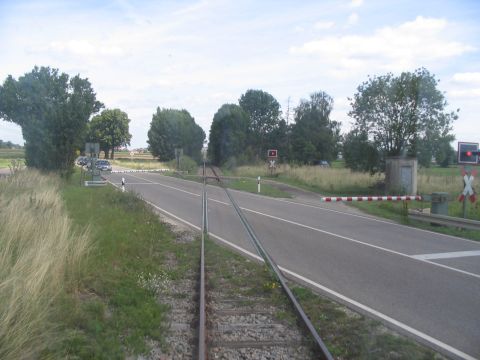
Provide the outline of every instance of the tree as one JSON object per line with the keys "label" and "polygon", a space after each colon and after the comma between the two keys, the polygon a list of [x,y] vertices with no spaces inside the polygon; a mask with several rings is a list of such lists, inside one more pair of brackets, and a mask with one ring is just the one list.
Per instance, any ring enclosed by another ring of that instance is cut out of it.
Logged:
{"label": "tree", "polygon": [[347,167],[355,171],[361,171],[373,173],[378,172],[380,168],[380,160],[378,151],[374,143],[369,140],[367,132],[362,132],[357,129],[354,129],[344,136],[343,147],[343,156]]}
{"label": "tree", "polygon": [[[445,112],[447,103],[442,92],[437,89],[438,80],[425,69],[421,68],[412,72],[403,72],[397,78],[391,73],[383,76],[370,78],[357,88],[357,92],[351,100],[352,109],[348,114],[355,119],[354,128],[360,133],[366,133],[373,141],[382,157],[406,155],[416,156],[418,152],[421,142],[433,143],[448,136],[452,122],[458,118],[457,112]],[[429,154],[425,153],[425,145],[424,148],[423,159],[431,160],[432,149],[427,149]]]}
{"label": "tree", "polygon": [[417,149],[417,155],[418,163],[422,166],[426,167],[430,167],[434,158],[435,162],[442,167],[447,167],[452,164],[455,156],[455,152],[450,143],[456,138],[452,135],[447,135],[442,137],[434,136],[430,137],[426,136],[419,142]]}
{"label": "tree", "polygon": [[249,121],[247,113],[239,106],[234,104],[223,104],[214,116],[210,131],[208,151],[208,155],[211,161],[217,165],[221,165],[231,158],[235,158],[244,153],[247,136],[247,132]]}
{"label": "tree", "polygon": [[247,143],[253,150],[257,158],[260,156],[263,157],[267,149],[270,145],[268,142],[270,134],[278,128],[280,119],[280,105],[276,99],[270,94],[261,90],[253,90],[249,89],[240,97],[239,102],[240,107],[247,113],[249,118]]}
{"label": "tree", "polygon": [[279,160],[284,161],[288,160],[289,154],[289,140],[288,138],[290,129],[285,120],[281,119],[276,127],[270,132],[268,134],[266,138],[267,142],[269,148],[278,150],[278,154]]}
{"label": "tree", "polygon": [[202,128],[196,124],[194,119],[187,110],[165,109],[157,108],[156,112],[153,116],[148,135],[148,140],[149,148],[153,155],[158,157],[163,160],[167,161],[172,160],[175,156],[175,148],[182,148],[185,155],[187,155],[200,162],[201,157],[201,150],[203,146],[203,142],[206,136]]}
{"label": "tree", "polygon": [[447,167],[454,163],[455,157],[455,150],[452,148],[451,143],[454,139],[453,135],[441,138],[436,144],[437,145],[434,154],[435,160],[436,158],[436,163],[442,167]]}
{"label": "tree", "polygon": [[94,116],[89,124],[89,137],[92,142],[97,142],[100,144],[100,148],[105,154],[105,158],[109,158],[109,153],[111,149],[111,159],[114,159],[114,151],[115,147],[125,146],[130,145],[130,141],[132,136],[129,132],[129,124],[130,120],[127,114],[119,109],[107,109],[102,111],[100,115]]}
{"label": "tree", "polygon": [[8,76],[0,90],[0,117],[7,121],[13,122],[21,126],[25,144],[25,150],[26,162],[28,166],[46,170],[58,170],[63,174],[68,176],[73,170],[75,150],[83,146],[86,135],[88,121],[91,115],[99,111],[103,105],[98,101],[89,81],[77,75],[71,78],[65,73],[60,73],[58,69],[52,69],[48,67],[35,68],[30,72],[16,80],[12,76]]}
{"label": "tree", "polygon": [[330,115],[333,108],[333,99],[326,93],[321,91],[311,94],[310,100],[301,100],[300,104],[295,110],[295,123],[292,127],[291,138],[292,153],[293,159],[302,163],[313,163],[319,160],[326,160],[330,161],[336,158],[338,151],[338,145],[340,138],[340,123],[331,120]]}

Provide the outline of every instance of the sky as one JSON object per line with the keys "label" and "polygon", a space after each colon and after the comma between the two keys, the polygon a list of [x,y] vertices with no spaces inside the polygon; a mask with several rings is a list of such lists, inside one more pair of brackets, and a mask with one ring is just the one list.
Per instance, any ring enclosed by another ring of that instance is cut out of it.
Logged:
{"label": "sky", "polygon": [[[224,103],[238,103],[239,97],[249,89],[260,89],[273,95],[279,102],[285,115],[289,112],[289,122],[293,121],[293,109],[313,92],[324,91],[334,98],[334,108],[331,118],[342,123],[342,133],[349,131],[353,120],[348,116],[350,101],[359,85],[371,76],[426,68],[440,80],[438,87],[445,95],[451,111],[460,108],[459,119],[453,124],[453,133],[458,141],[480,142],[480,1],[416,0],[395,1],[375,0],[302,1],[182,0],[178,1],[116,0],[106,1],[0,0],[0,84],[11,74],[15,79],[32,70],[34,66],[49,66],[71,75],[89,79],[100,101],[108,108],[119,108],[130,117],[131,148],[146,147],[151,118],[157,107],[187,109],[208,135],[214,114]],[[20,127],[0,119],[0,140],[24,144]]]}

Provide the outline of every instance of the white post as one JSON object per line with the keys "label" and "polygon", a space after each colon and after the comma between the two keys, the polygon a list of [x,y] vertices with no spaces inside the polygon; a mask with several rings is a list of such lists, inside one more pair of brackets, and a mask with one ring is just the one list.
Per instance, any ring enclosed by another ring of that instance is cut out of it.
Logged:
{"label": "white post", "polygon": [[260,193],[261,187],[260,182],[260,178],[261,180],[260,176],[258,176],[257,181],[257,189],[258,193]]}

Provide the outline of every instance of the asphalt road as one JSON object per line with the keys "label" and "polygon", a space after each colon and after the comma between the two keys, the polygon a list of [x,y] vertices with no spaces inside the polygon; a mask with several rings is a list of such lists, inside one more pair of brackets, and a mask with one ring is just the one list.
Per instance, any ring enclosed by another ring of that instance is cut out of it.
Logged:
{"label": "asphalt road", "polygon": [[[231,191],[261,241],[274,259],[289,275],[358,310],[380,319],[401,331],[414,336],[454,358],[480,358],[480,243],[411,228],[360,214],[341,204],[325,204],[302,198],[296,200],[274,199],[247,193]],[[196,227],[201,226],[201,184],[150,173],[112,174],[107,177],[111,182],[118,185],[123,175],[127,182],[127,190],[135,192],[162,211]],[[239,220],[222,189],[215,186],[208,186],[209,231],[213,236],[254,254],[254,250]]]}

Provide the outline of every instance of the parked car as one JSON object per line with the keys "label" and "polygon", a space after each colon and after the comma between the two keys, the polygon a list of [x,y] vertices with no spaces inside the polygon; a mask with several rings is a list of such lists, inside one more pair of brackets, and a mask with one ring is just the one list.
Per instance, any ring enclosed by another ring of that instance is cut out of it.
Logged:
{"label": "parked car", "polygon": [[111,171],[112,169],[110,162],[107,160],[97,160],[95,164],[96,168],[103,171]]}
{"label": "parked car", "polygon": [[84,156],[81,156],[77,158],[76,163],[81,166],[83,166],[87,164],[88,160],[88,158]]}
{"label": "parked car", "polygon": [[329,165],[328,161],[324,160],[317,160],[319,161],[315,161],[314,164],[315,165],[322,167],[326,167],[326,168],[330,167],[330,163]]}

